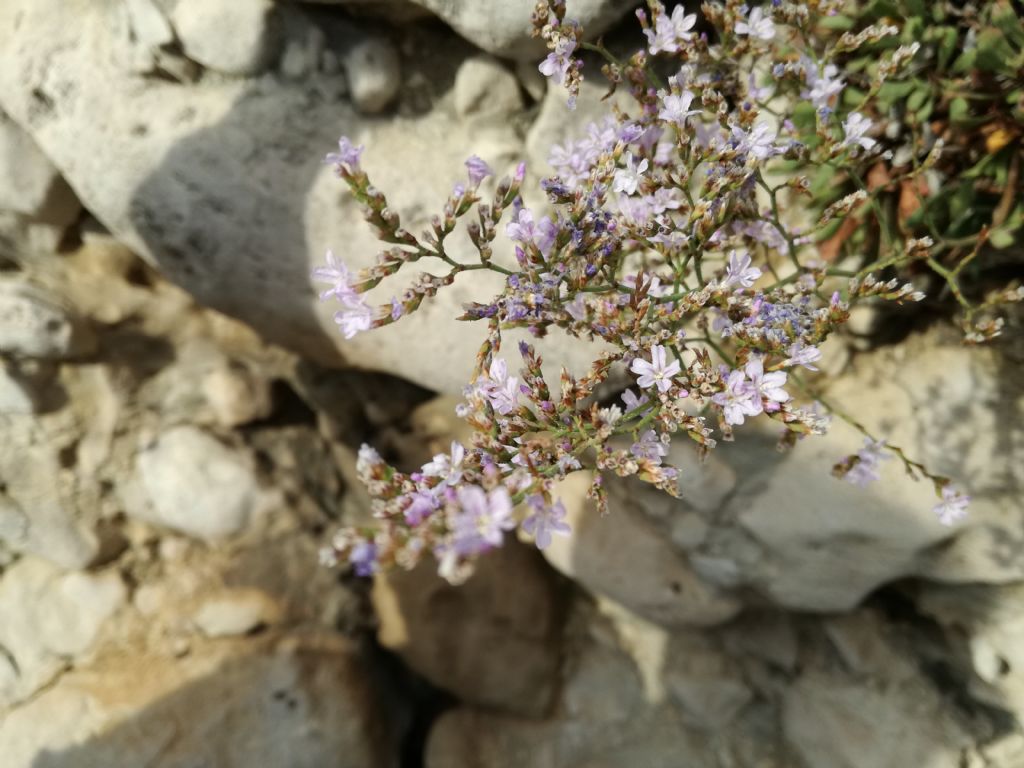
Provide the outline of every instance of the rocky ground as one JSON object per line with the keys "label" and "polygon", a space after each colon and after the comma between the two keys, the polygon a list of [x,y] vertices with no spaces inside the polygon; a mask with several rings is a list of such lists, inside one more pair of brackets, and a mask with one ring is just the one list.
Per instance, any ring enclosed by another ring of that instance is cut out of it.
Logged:
{"label": "rocky ground", "polygon": [[[526,2],[317,4],[172,0],[4,0],[0,7],[0,751],[4,768],[425,766],[429,768],[576,767],[1012,768],[1024,765],[1024,492],[1024,357],[1011,340],[980,352],[959,346],[956,332],[935,324],[880,343],[874,314],[827,350],[834,399],[941,472],[961,478],[974,498],[970,520],[952,531],[934,521],[928,491],[886,465],[882,484],[864,491],[830,477],[831,464],[860,443],[842,427],[780,455],[773,434],[749,433],[700,464],[680,445],[673,459],[688,479],[683,503],[636,485],[614,484],[612,513],[602,519],[586,507],[580,475],[561,489],[576,534],[544,552],[513,541],[456,589],[425,569],[364,580],[319,568],[316,552],[337,526],[368,518],[366,497],[354,477],[354,451],[368,441],[401,466],[417,465],[461,432],[453,407],[479,341],[477,329],[451,321],[457,304],[489,287],[469,280],[418,321],[344,344],[316,304],[307,269],[328,247],[365,264],[377,249],[319,158],[344,131],[368,145],[366,163],[410,223],[426,222],[472,151],[501,166],[525,155],[541,173],[547,145],[589,112],[594,92],[571,117],[532,71]],[[577,10],[598,24],[625,10],[613,0],[587,0]],[[552,340],[552,356],[587,354]]]}

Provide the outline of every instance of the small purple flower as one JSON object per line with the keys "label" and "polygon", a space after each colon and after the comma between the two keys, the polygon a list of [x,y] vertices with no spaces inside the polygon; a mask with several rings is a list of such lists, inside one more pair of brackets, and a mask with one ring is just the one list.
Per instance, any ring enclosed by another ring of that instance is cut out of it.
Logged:
{"label": "small purple flower", "polygon": [[622,394],[622,399],[627,413],[632,412],[649,402],[647,396],[641,393],[639,397],[634,393],[632,389],[626,389]]}
{"label": "small purple flower", "polygon": [[533,243],[536,232],[532,213],[529,209],[524,207],[519,210],[514,219],[506,225],[506,235],[511,239],[525,245]]}
{"label": "small purple flower", "polygon": [[733,250],[730,254],[723,286],[737,285],[743,288],[748,289],[752,287],[757,279],[761,278],[762,272],[758,267],[753,267],[750,255],[746,252]]}
{"label": "small purple flower", "polygon": [[670,363],[666,363],[666,349],[660,345],[652,345],[651,350],[651,362],[638,358],[633,360],[630,370],[639,377],[637,382],[640,387],[647,388],[656,385],[660,392],[666,392],[673,386],[672,377],[679,374],[681,370],[680,362],[674,360]]}
{"label": "small purple flower", "polygon": [[373,542],[365,541],[360,541],[352,547],[349,556],[349,562],[353,567],[356,575],[362,577],[372,576],[377,571],[379,567],[377,560],[377,547]]}
{"label": "small purple flower", "polygon": [[857,112],[851,112],[843,124],[845,137],[842,143],[845,146],[849,146],[858,145],[865,150],[871,150],[877,143],[874,139],[868,138],[865,134],[872,128],[872,124],[871,120]]}
{"label": "small purple flower", "polygon": [[546,258],[550,255],[550,251],[556,240],[559,232],[559,226],[548,217],[544,216],[540,220],[537,225],[535,236],[535,242],[542,255]]}
{"label": "small purple flower", "polygon": [[475,485],[467,485],[456,489],[456,499],[459,507],[452,518],[455,551],[461,555],[470,555],[479,553],[502,544],[504,531],[514,528],[515,524],[512,514],[513,506],[508,492],[503,486],[489,492]]}
{"label": "small purple flower", "polygon": [[639,164],[636,164],[632,153],[627,152],[625,156],[626,167],[617,170],[614,175],[614,180],[613,187],[614,191],[628,195],[634,194],[637,190],[638,186],[643,174],[648,169],[648,163],[647,159],[642,159]]}
{"label": "small purple flower", "polygon": [[801,60],[804,69],[807,88],[801,92],[801,97],[809,99],[816,109],[827,109],[835,96],[842,92],[845,84],[839,73],[838,68],[832,64],[827,64],[822,68],[814,61],[805,55]]}
{"label": "small purple flower", "polygon": [[450,449],[450,456],[443,454],[436,454],[431,461],[423,465],[421,472],[424,476],[441,478],[443,484],[449,486],[455,486],[461,481],[463,474],[463,464],[465,457],[465,449],[458,441],[452,441]]}
{"label": "small purple flower", "polygon": [[790,356],[785,360],[783,364],[789,366],[800,365],[811,371],[818,371],[819,369],[812,364],[820,359],[822,355],[821,351],[817,347],[810,345],[806,345],[801,341],[797,341],[788,348],[787,353]]}
{"label": "small purple flower", "polygon": [[735,125],[732,130],[733,137],[737,142],[737,150],[742,153],[747,153],[759,160],[766,160],[780,151],[775,143],[777,137],[776,132],[767,121],[759,121],[747,132]]}
{"label": "small purple flower", "polygon": [[968,513],[967,507],[970,501],[970,496],[964,494],[951,485],[947,485],[942,488],[942,501],[933,507],[933,511],[942,525],[951,526],[966,517]]}
{"label": "small purple flower", "polygon": [[470,183],[475,189],[486,177],[493,176],[493,171],[487,163],[478,156],[474,155],[465,161],[465,165],[467,169]]}
{"label": "small purple flower", "polygon": [[524,532],[533,536],[538,549],[545,549],[550,545],[553,532],[562,535],[567,535],[571,534],[571,527],[563,521],[567,513],[561,501],[557,501],[554,505],[548,506],[542,496],[538,494],[529,497],[528,502],[532,510],[531,514],[524,520],[521,526]]}
{"label": "small purple flower", "polygon": [[690,107],[695,95],[688,91],[684,91],[680,94],[665,94],[662,98],[662,107],[658,115],[661,119],[672,122],[681,127],[685,126],[687,118],[692,115],[699,114],[701,110],[691,110]]}
{"label": "small purple flower", "polygon": [[555,48],[541,63],[538,67],[539,71],[558,85],[564,84],[572,63],[572,55],[576,48],[576,42],[573,38],[563,37],[557,41]]}
{"label": "small purple flower", "polygon": [[640,439],[631,446],[631,452],[635,457],[647,459],[657,464],[661,463],[662,459],[668,452],[668,446],[662,442],[657,433],[652,429],[641,434]]}
{"label": "small purple flower", "polygon": [[767,41],[773,39],[775,35],[775,26],[770,16],[766,18],[763,8],[759,7],[755,7],[750,12],[746,21],[741,21],[736,24],[735,30],[738,35],[747,35]]}
{"label": "small purple flower", "polygon": [[362,297],[356,296],[359,302],[340,310],[334,314],[334,321],[341,329],[344,338],[350,339],[359,333],[367,331],[372,327],[373,313],[372,308],[363,302]]}
{"label": "small purple flower", "polygon": [[779,371],[764,373],[762,357],[756,356],[745,365],[745,371],[750,380],[750,385],[758,397],[768,401],[767,410],[777,410],[777,404],[786,402],[790,400],[790,395],[782,388],[786,383],[788,376],[785,372]]}
{"label": "small purple flower", "polygon": [[763,407],[759,394],[747,380],[744,371],[736,369],[730,372],[726,378],[725,389],[712,397],[712,401],[723,409],[723,415],[726,423],[732,425],[743,425],[746,416],[755,416],[763,412]]}
{"label": "small purple flower", "polygon": [[517,377],[509,376],[506,362],[502,359],[494,359],[491,364],[487,376],[481,377],[477,384],[477,389],[499,414],[506,415],[510,413],[518,407],[519,387]]}
{"label": "small purple flower", "polygon": [[846,474],[844,480],[860,487],[865,487],[880,478],[880,470],[881,462],[892,458],[890,454],[886,453],[886,445],[884,440],[876,441],[866,437],[864,445],[857,453],[857,460]]}
{"label": "small purple flower", "polygon": [[332,283],[331,287],[320,293],[320,299],[325,300],[335,295],[339,300],[350,302],[359,301],[359,297],[352,284],[352,274],[344,263],[336,257],[332,250],[327,250],[325,257],[327,265],[314,268],[311,273],[312,279],[319,282]]}
{"label": "small purple flower", "polygon": [[644,33],[648,40],[648,46],[651,54],[662,52],[679,52],[679,41],[687,42],[693,38],[691,31],[696,22],[696,14],[686,14],[682,5],[678,5],[673,10],[671,17],[661,11],[653,18],[654,24],[652,29],[645,29]]}
{"label": "small purple flower", "polygon": [[347,166],[350,171],[356,171],[359,167],[360,156],[364,150],[364,145],[354,146],[348,137],[342,136],[339,141],[339,151],[336,153],[330,153],[325,156],[325,164],[340,166]]}
{"label": "small purple flower", "polygon": [[417,491],[409,495],[410,502],[403,512],[406,523],[411,526],[418,526],[430,515],[439,508],[440,502],[436,495],[423,491]]}

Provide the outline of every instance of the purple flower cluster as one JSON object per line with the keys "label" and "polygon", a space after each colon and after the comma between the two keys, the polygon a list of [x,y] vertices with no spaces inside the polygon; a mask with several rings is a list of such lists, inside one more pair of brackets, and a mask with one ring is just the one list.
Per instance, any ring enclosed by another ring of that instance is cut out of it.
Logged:
{"label": "purple flower cluster", "polygon": [[[467,184],[459,183],[423,235],[411,234],[360,166],[361,149],[345,138],[328,158],[389,248],[355,277],[332,253],[312,277],[327,284],[321,296],[343,304],[336,318],[345,337],[408,316],[467,270],[488,270],[503,276],[503,289],[488,301],[466,304],[462,320],[483,320],[486,329],[474,373],[457,412],[474,428],[472,447],[456,443],[408,475],[388,466],[369,448],[360,453],[359,470],[372,495],[377,528],[342,530],[325,557],[368,575],[393,564],[409,568],[429,554],[452,582],[465,578],[477,556],[500,545],[513,529],[545,549],[556,535],[570,533],[554,483],[583,466],[596,470],[590,497],[604,506],[604,475],[634,476],[672,494],[679,493],[680,472],[669,464],[672,440],[684,436],[706,452],[752,418],[772,419],[783,431],[783,445],[826,429],[830,420],[817,403],[798,404],[792,394],[813,388],[799,377],[816,372],[822,344],[846,322],[853,301],[915,298],[914,289],[835,269],[815,250],[825,222],[797,230],[790,213],[810,184],[793,166],[849,168],[870,159],[881,141],[871,122],[872,97],[842,120],[834,114],[847,80],[837,51],[857,48],[857,35],[831,46],[814,37],[824,32],[817,6],[710,4],[706,19],[715,34],[696,34],[697,14],[649,0],[649,13],[638,12],[647,46],[623,59],[584,41],[579,25],[565,17],[565,0],[546,0],[534,14],[534,29],[550,50],[538,69],[575,99],[582,77],[581,49],[604,52],[619,95],[631,96],[632,106],[609,99],[609,113],[589,125],[581,137],[551,147],[550,161],[556,175],[539,182],[547,203],[523,204],[524,165],[502,179],[475,154],[466,161]],[[565,332],[582,343],[599,340],[590,369],[550,380],[532,346],[520,344],[518,366],[502,355],[504,333],[522,327],[536,337]],[[883,459],[896,455],[913,472],[936,479],[898,450],[873,439],[838,468],[852,484],[874,480]],[[405,292],[373,311],[363,293],[419,261],[430,265]],[[936,513],[945,524],[960,519],[969,500],[946,483]],[[618,404],[600,400],[609,381],[626,373],[634,378]],[[860,197],[830,207],[824,219],[850,216]],[[475,254],[447,240],[461,226]],[[493,245],[503,234],[516,260],[504,259]],[[928,244],[916,241],[907,251],[923,259]],[[805,127],[808,104],[816,116],[809,135]]]}

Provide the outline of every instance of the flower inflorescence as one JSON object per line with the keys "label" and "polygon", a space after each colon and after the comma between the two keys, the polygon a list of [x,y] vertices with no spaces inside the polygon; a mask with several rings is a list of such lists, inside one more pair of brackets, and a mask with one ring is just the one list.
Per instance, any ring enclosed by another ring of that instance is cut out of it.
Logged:
{"label": "flower inflorescence", "polygon": [[[358,469],[372,496],[377,526],[340,531],[324,554],[326,563],[346,562],[363,575],[394,564],[408,567],[433,554],[444,577],[456,582],[470,573],[473,561],[516,528],[542,548],[569,529],[554,484],[584,465],[597,469],[589,496],[606,507],[603,473],[637,477],[672,494],[680,494],[680,472],[666,463],[672,438],[681,434],[705,453],[750,418],[764,416],[781,424],[786,443],[827,430],[829,417],[803,386],[796,369],[816,372],[822,343],[848,319],[851,303],[867,300],[915,301],[922,296],[913,286],[831,266],[818,257],[815,237],[831,220],[844,218],[871,196],[866,190],[842,199],[802,230],[783,211],[798,211],[809,182],[799,169],[859,167],[877,150],[867,106],[840,119],[833,109],[845,83],[839,54],[893,33],[884,27],[831,40],[818,34],[818,23],[838,6],[833,0],[747,7],[733,0],[703,6],[715,34],[696,33],[696,16],[677,5],[670,14],[655,0],[639,16],[647,44],[626,62],[583,40],[581,26],[566,18],[563,0],[541,1],[534,15],[535,29],[552,50],[539,69],[575,103],[582,78],[581,50],[603,55],[614,86],[627,89],[631,107],[617,103],[606,118],[589,126],[583,137],[551,148],[551,164],[558,173],[541,181],[549,209],[531,210],[523,204],[524,165],[496,183],[488,203],[482,190],[493,170],[477,156],[467,160],[467,182],[458,184],[423,236],[411,235],[360,166],[360,148],[345,138],[327,159],[363,206],[366,219],[390,247],[374,266],[354,275],[330,253],[313,277],[329,286],[320,296],[342,303],[335,319],[346,337],[403,319],[465,271],[483,269],[502,274],[505,288],[489,302],[467,304],[462,320],[484,321],[488,331],[459,412],[475,429],[472,445],[455,444],[413,473],[398,472],[367,446],[360,452]],[[517,327],[539,338],[556,330],[582,341],[605,342],[586,375],[575,377],[564,368],[556,389],[545,378],[540,357],[532,344],[520,343],[517,364],[502,354],[503,332]],[[860,485],[876,478],[881,458],[894,454],[914,474],[931,478],[941,499],[935,513],[947,525],[962,517],[968,498],[900,452],[871,437],[861,451],[838,464],[835,472]],[[403,268],[422,260],[439,266],[384,305],[370,306],[365,293]],[[594,391],[616,370],[632,373],[635,385],[614,402],[599,401]],[[459,262],[446,251],[446,239],[463,222],[479,260]],[[514,246],[515,264],[496,262],[491,245],[502,232]],[[908,56],[901,49],[878,68],[895,72]],[[927,251],[928,242],[894,244],[900,253]]]}

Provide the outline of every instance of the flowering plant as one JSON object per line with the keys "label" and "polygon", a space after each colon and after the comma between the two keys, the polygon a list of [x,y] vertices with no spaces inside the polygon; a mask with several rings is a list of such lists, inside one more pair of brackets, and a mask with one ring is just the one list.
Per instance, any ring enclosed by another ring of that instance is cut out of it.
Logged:
{"label": "flowering plant", "polygon": [[[900,33],[887,23],[839,33],[826,24],[840,6],[836,0],[778,1],[751,9],[736,0],[703,4],[708,31],[697,34],[697,15],[649,0],[649,12],[637,11],[647,45],[625,60],[583,39],[581,26],[565,18],[564,0],[541,0],[534,15],[535,31],[552,50],[539,69],[575,101],[583,75],[582,50],[599,55],[612,90],[626,92],[582,138],[551,148],[555,175],[540,182],[551,210],[533,212],[522,203],[525,166],[493,185],[491,167],[475,156],[467,161],[468,182],[457,184],[429,231],[418,237],[407,230],[360,166],[361,148],[342,137],[338,152],[327,156],[388,248],[369,269],[353,274],[331,254],[313,277],[330,285],[321,296],[342,302],[335,319],[346,337],[404,319],[465,271],[488,270],[504,276],[504,289],[488,302],[468,304],[461,319],[485,324],[486,334],[459,412],[475,429],[472,446],[458,444],[408,475],[389,466],[367,445],[359,453],[358,469],[374,500],[379,526],[340,531],[323,555],[328,563],[346,562],[364,575],[393,564],[411,568],[427,553],[437,557],[442,575],[455,582],[467,576],[477,555],[501,544],[506,532],[517,528],[545,548],[553,534],[566,534],[565,510],[554,494],[555,482],[585,465],[597,469],[589,495],[601,510],[607,506],[603,475],[635,476],[673,495],[681,494],[679,471],[664,462],[672,436],[684,435],[705,453],[752,417],[770,418],[782,427],[783,445],[826,430],[832,413],[848,420],[868,438],[865,447],[837,464],[835,473],[859,484],[871,481],[882,458],[896,456],[913,476],[931,479],[939,499],[934,511],[948,525],[964,515],[968,498],[896,447],[884,444],[832,405],[814,397],[802,371],[816,372],[822,343],[848,319],[851,305],[867,300],[919,301],[924,294],[897,279],[879,280],[873,274],[898,260],[927,258],[932,242],[926,238],[894,238],[860,264],[830,263],[817,250],[831,223],[844,220],[874,194],[861,188],[833,202],[803,226],[795,219],[810,210],[808,171],[858,172],[877,159],[879,144],[870,112],[884,84],[912,62],[918,47],[900,44],[874,63],[857,110],[836,111],[845,87],[843,56]],[[520,343],[518,371],[502,353],[503,331],[524,327],[537,338],[556,331],[596,345],[591,369],[578,378],[563,369],[557,387],[547,381],[534,346]],[[385,305],[369,305],[365,293],[420,260],[436,266]],[[467,264],[446,251],[446,238],[463,225],[479,257]],[[616,402],[601,401],[595,391],[617,369],[636,378]],[[491,247],[501,231],[514,243],[515,263],[499,263]],[[905,174],[912,180],[936,164],[938,148]]]}

